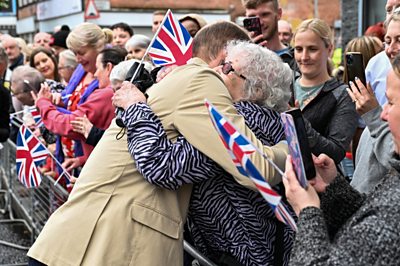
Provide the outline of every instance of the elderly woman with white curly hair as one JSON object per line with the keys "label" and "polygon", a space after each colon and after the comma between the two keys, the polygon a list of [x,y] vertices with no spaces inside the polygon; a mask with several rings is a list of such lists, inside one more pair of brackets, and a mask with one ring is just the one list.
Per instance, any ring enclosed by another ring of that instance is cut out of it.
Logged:
{"label": "elderly woman with white curly hair", "polygon": [[[273,211],[258,192],[250,190],[242,186],[216,164],[197,150],[181,135],[174,144],[168,140],[159,119],[144,102],[145,98],[138,90],[136,99],[124,97],[118,99],[114,98],[114,103],[126,110],[124,118],[128,136],[128,147],[137,164],[139,171],[156,186],[174,190],[185,184],[194,184],[188,215],[188,225],[195,247],[218,264],[225,263],[229,265],[287,265],[295,233],[276,219]],[[227,54],[225,62],[216,68],[234,100],[237,111],[245,117],[247,125],[265,145],[272,146],[285,139],[280,117],[279,112],[285,110],[290,96],[290,87],[292,76],[290,68],[273,52],[255,44],[242,41],[229,42],[226,49]],[[214,165],[211,167],[201,167],[206,165]]]}

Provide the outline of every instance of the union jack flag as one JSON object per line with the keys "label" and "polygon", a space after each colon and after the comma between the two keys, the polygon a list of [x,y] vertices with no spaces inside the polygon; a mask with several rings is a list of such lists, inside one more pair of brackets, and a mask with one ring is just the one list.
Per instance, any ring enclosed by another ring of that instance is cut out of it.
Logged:
{"label": "union jack flag", "polygon": [[251,161],[249,155],[259,150],[244,136],[238,132],[234,125],[227,120],[211,103],[205,100],[205,104],[207,108],[213,124],[239,172],[243,175],[249,177],[255,184],[260,193],[269,204],[275,213],[277,219],[291,227],[295,231],[297,231],[297,227],[293,218],[288,211],[281,200],[281,196],[275,191],[271,187],[266,181]]}
{"label": "union jack flag", "polygon": [[28,107],[30,108],[28,109],[32,116],[35,122],[35,126],[38,127],[42,126],[43,124],[43,123],[39,110],[34,106],[30,106],[32,107]]}
{"label": "union jack flag", "polygon": [[160,27],[153,40],[149,53],[153,61],[156,66],[177,65],[185,65],[192,56],[192,39],[189,33],[179,21],[175,18],[170,10],[168,10],[162,23]]}
{"label": "union jack flag", "polygon": [[25,125],[21,125],[17,139],[16,159],[16,163],[18,178],[23,185],[28,188],[34,187],[38,187],[40,184],[42,179],[37,167],[44,163],[48,155],[50,154],[48,150],[29,129]]}

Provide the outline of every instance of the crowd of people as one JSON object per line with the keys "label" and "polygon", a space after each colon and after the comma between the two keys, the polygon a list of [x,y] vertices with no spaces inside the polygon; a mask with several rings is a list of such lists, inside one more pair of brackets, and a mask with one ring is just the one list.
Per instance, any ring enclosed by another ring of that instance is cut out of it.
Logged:
{"label": "crowd of people", "polygon": [[[0,141],[15,141],[19,123],[24,123],[41,139],[61,164],[49,159],[39,170],[55,179],[68,172],[59,182],[71,192],[68,201],[53,213],[28,253],[30,265],[192,265],[194,258],[184,253],[183,240],[191,244],[201,253],[219,265],[399,265],[400,259],[397,244],[400,240],[399,162],[400,142],[400,45],[398,39],[400,31],[400,0],[387,0],[385,8],[387,16],[383,28],[378,24],[367,29],[365,36],[356,37],[347,44],[344,51],[362,53],[366,77],[365,85],[358,78],[350,80],[343,62],[344,75],[337,75],[331,58],[335,48],[331,29],[325,21],[315,18],[302,21],[294,30],[288,21],[282,20],[282,11],[277,0],[242,0],[247,17],[259,17],[261,35],[228,21],[209,23],[198,14],[190,13],[178,18],[193,38],[193,56],[184,66],[155,66],[146,52],[152,37],[138,34],[125,22],[112,25],[109,29],[90,23],[82,23],[71,30],[66,24],[54,33],[38,32],[32,44],[25,45],[23,40],[7,35],[0,36]],[[277,219],[274,211],[258,191],[256,185],[236,167],[210,120],[203,99],[208,99],[243,134],[284,172],[284,177],[258,153],[249,154],[250,160],[265,179],[282,197],[282,202],[297,223],[297,231]],[[293,166],[280,113],[299,107],[303,116],[305,130],[317,175],[308,181],[307,188],[300,185]],[[341,163],[349,152],[353,154],[355,171],[351,178],[345,175]],[[156,10],[153,15],[152,32],[157,33],[166,12]],[[129,82],[141,59],[144,65],[141,81],[133,84]],[[34,106],[40,113],[44,125],[38,126],[29,111]],[[115,108],[121,109],[121,117],[115,120]]]}

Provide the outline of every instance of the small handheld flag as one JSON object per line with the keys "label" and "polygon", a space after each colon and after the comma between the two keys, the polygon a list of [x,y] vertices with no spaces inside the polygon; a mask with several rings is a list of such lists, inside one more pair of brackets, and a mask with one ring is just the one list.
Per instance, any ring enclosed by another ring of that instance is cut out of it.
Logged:
{"label": "small handheld flag", "polygon": [[[297,227],[293,218],[286,209],[281,200],[281,196],[271,188],[271,187],[262,176],[251,161],[249,155],[255,152],[260,152],[246,137],[239,133],[232,123],[231,123],[209,102],[205,99],[205,104],[208,109],[212,122],[226,148],[238,170],[241,174],[250,178],[255,184],[261,194],[268,203],[275,213],[276,217],[282,222],[288,225],[295,231],[297,231]],[[274,163],[273,167],[277,167]],[[264,154],[261,155],[265,158]]]}
{"label": "small handheld flag", "polygon": [[39,127],[43,125],[43,123],[39,110],[34,106],[30,106],[32,107],[28,107],[30,108],[28,109],[32,116],[35,122],[35,127]]}
{"label": "small handheld flag", "polygon": [[34,187],[38,187],[42,179],[37,167],[44,163],[47,157],[50,153],[49,151],[38,139],[25,125],[21,125],[17,138],[16,161],[17,172],[18,178],[23,185],[28,188]]}
{"label": "small handheld flag", "polygon": [[185,65],[192,56],[192,38],[188,32],[180,22],[175,18],[170,10],[168,10],[161,25],[155,35],[150,45],[150,49],[148,53],[156,66],[177,65]]}

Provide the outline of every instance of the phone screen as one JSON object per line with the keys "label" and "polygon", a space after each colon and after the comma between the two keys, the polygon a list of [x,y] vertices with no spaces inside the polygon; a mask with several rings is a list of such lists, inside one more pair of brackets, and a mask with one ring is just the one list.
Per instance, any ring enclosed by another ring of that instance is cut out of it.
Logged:
{"label": "phone screen", "polygon": [[[308,138],[302,114],[300,109],[293,109],[286,112],[282,113],[282,117],[285,127],[285,132],[287,139],[289,147],[289,151],[292,157],[293,164],[297,175],[300,180],[302,175],[304,174],[307,180],[313,179],[316,175],[315,167],[313,161],[310,146],[309,148]],[[288,114],[292,119],[285,118]],[[300,184],[303,181],[299,180]]]}
{"label": "phone screen", "polygon": [[366,87],[366,82],[364,65],[363,58],[361,53],[351,52],[347,53],[346,53],[345,57],[346,63],[346,68],[348,80],[354,82],[355,80],[355,76],[356,78],[357,76]]}

